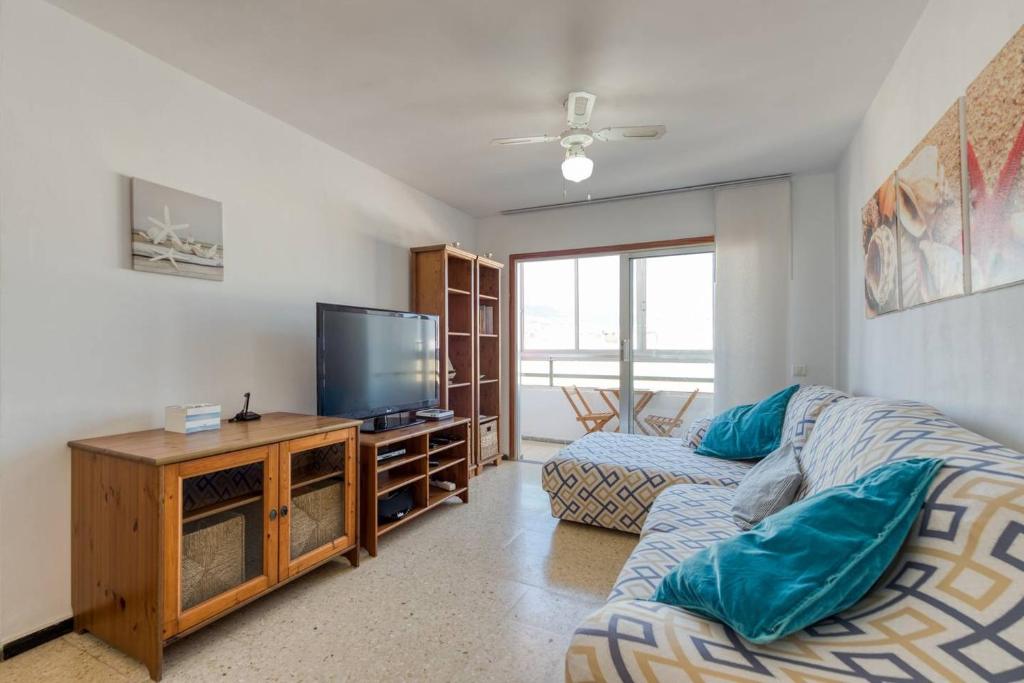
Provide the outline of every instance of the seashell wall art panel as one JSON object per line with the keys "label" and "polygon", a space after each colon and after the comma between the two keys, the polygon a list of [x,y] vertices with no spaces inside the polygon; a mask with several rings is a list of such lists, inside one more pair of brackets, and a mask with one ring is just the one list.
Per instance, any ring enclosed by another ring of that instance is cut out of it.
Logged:
{"label": "seashell wall art panel", "polygon": [[967,163],[970,194],[970,233],[972,290],[980,291],[1024,281],[1024,173],[1021,166],[1024,153],[1024,28],[1021,28],[966,90],[966,111]]}
{"label": "seashell wall art panel", "polygon": [[900,258],[901,304],[903,309],[964,294],[964,244],[961,159],[960,106],[959,100],[946,112],[900,166],[896,175],[896,202],[899,232],[898,237]]}
{"label": "seashell wall art panel", "polygon": [[865,314],[869,318],[899,310],[900,287],[899,282],[899,258],[896,208],[897,200],[895,173],[887,179],[871,197],[862,210],[862,244],[865,260]]}

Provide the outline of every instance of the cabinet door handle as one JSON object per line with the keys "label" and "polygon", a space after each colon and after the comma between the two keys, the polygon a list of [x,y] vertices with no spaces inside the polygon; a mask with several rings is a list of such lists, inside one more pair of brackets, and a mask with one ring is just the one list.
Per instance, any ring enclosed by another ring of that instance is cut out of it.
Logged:
{"label": "cabinet door handle", "polygon": [[285,505],[281,507],[280,511],[280,515],[282,518],[287,516],[288,514],[288,507],[289,506]]}
{"label": "cabinet door handle", "polygon": [[269,519],[272,521],[276,519],[277,517],[277,510],[272,508],[269,512]]}

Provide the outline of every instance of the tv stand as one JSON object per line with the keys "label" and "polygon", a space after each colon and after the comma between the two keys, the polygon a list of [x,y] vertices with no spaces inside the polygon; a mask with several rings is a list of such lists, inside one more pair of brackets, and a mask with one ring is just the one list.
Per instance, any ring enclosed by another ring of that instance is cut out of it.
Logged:
{"label": "tv stand", "polygon": [[425,423],[424,419],[415,417],[415,414],[411,412],[401,412],[376,417],[365,420],[360,428],[361,433],[375,433],[399,429]]}
{"label": "tv stand", "polygon": [[[377,555],[379,537],[455,497],[465,503],[469,502],[468,477],[471,417],[454,417],[385,433],[369,435],[360,438],[360,474],[361,528],[360,541],[372,557]],[[381,497],[400,489],[409,489],[414,502],[413,507],[404,517],[390,521],[381,521],[378,504]],[[381,449],[405,448],[406,454],[383,461],[377,460]],[[432,480],[450,482],[455,488],[444,488],[431,484]]]}

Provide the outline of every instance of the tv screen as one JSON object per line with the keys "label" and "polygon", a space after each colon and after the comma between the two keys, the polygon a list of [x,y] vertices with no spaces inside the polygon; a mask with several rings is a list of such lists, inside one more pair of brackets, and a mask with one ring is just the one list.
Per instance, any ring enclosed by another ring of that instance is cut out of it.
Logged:
{"label": "tv screen", "polygon": [[439,403],[439,325],[437,316],[404,312],[317,303],[317,358],[318,414],[329,416],[339,416],[363,419],[398,412],[433,407]]}

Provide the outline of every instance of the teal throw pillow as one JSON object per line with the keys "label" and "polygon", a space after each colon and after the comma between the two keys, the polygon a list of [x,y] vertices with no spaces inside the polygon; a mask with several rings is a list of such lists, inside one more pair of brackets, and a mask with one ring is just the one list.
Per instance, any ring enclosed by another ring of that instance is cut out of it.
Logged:
{"label": "teal throw pillow", "polygon": [[793,385],[755,404],[734,407],[720,414],[713,419],[703,439],[695,450],[697,454],[727,459],[750,459],[763,457],[779,449],[784,418],[790,398],[799,389],[799,385]]}
{"label": "teal throw pillow", "polygon": [[782,638],[853,606],[870,590],[897,554],[921,508],[930,483],[941,466],[942,460],[918,458],[881,465],[852,483],[836,486],[793,504],[761,522],[751,530],[715,544],[687,558],[662,579],[652,598],[726,624],[752,643],[767,643]]}

